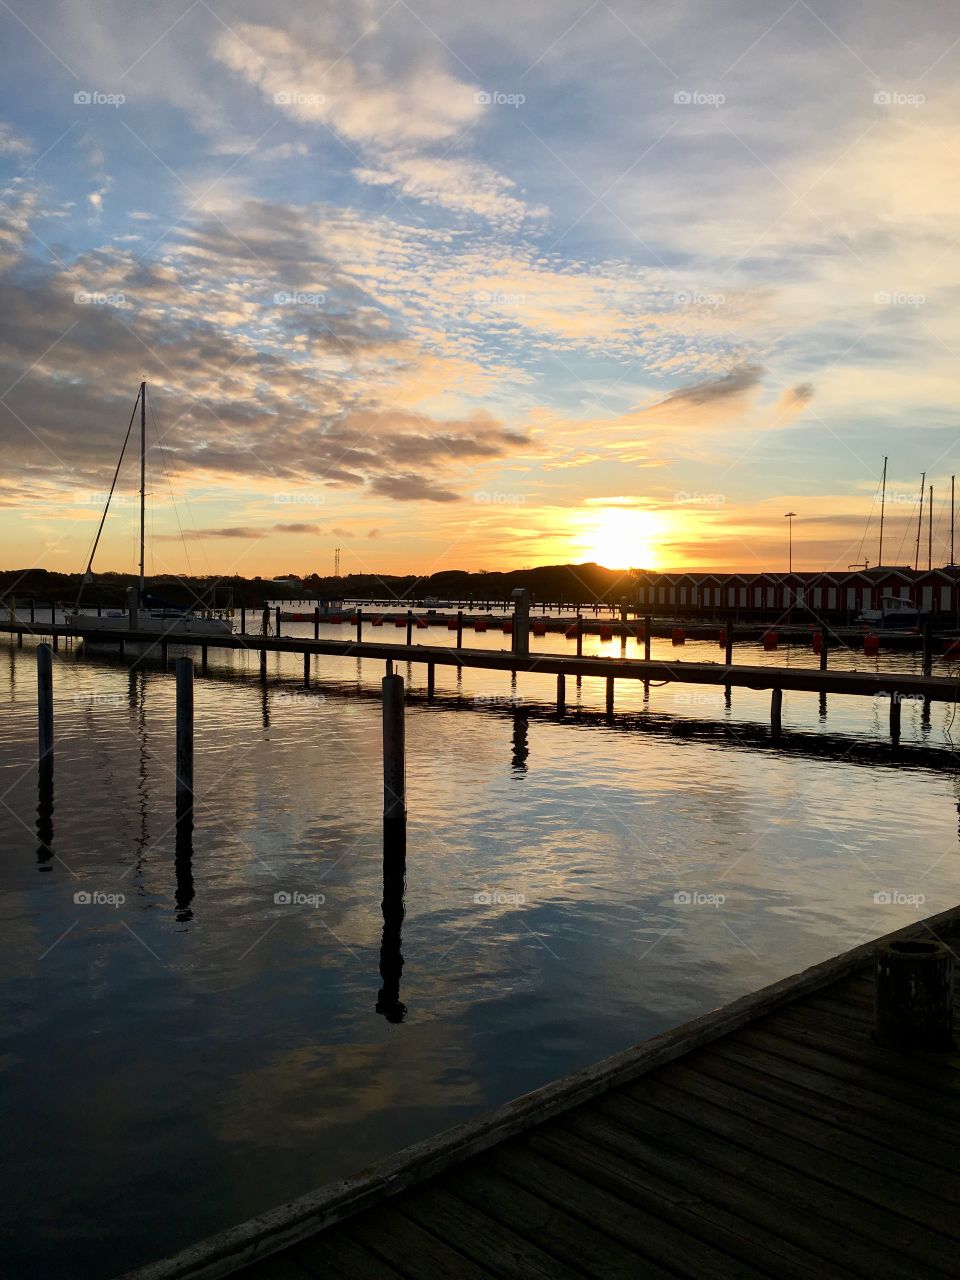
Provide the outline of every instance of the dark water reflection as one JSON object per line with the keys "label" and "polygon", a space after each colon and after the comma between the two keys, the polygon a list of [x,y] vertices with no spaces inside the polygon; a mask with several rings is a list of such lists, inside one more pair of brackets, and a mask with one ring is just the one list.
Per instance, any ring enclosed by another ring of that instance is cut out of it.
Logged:
{"label": "dark water reflection", "polygon": [[[55,668],[57,777],[37,778],[34,654],[0,647],[4,673],[0,733],[0,898],[5,1008],[0,1024],[0,1063],[6,1104],[0,1122],[9,1167],[2,1210],[10,1241],[3,1275],[102,1279],[231,1224],[831,953],[956,902],[959,791],[949,755],[950,709],[905,708],[903,756],[887,750],[885,708],[851,700],[784,697],[785,750],[773,751],[762,738],[770,697],[738,690],[707,703],[676,700],[691,689],[618,689],[618,720],[605,722],[601,681],[567,681],[567,720],[553,718],[554,679],[437,669],[436,703],[423,702],[424,668],[413,664],[407,728],[409,821],[401,834],[381,829],[379,663],[317,659],[305,689],[301,660],[273,661],[262,684],[257,653],[218,663],[196,685],[196,800],[191,822],[175,820],[173,674],[61,651]],[[919,752],[924,743],[941,751],[938,765]],[[697,905],[697,895],[723,896],[722,905]]]}

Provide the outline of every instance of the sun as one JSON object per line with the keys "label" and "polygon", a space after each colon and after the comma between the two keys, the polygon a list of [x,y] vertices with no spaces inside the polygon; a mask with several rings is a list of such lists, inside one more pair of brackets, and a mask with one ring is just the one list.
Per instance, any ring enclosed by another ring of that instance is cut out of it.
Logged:
{"label": "sun", "polygon": [[578,546],[588,559],[610,569],[626,569],[632,567],[654,569],[659,567],[658,546],[665,532],[660,517],[652,511],[623,507],[609,507],[592,510],[583,517],[582,528],[576,539]]}

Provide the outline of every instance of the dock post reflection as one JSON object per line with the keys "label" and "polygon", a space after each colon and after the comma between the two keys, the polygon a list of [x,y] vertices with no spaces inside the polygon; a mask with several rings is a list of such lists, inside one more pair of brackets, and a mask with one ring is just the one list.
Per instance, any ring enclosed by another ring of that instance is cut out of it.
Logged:
{"label": "dock post reflection", "polygon": [[38,870],[50,872],[53,856],[52,844],[54,832],[53,821],[54,799],[54,788],[53,769],[41,763],[39,770],[36,830],[38,842],[37,855]]}
{"label": "dock post reflection", "polygon": [[379,968],[382,984],[378,993],[375,1011],[391,1023],[398,1024],[403,1022],[407,1007],[399,998],[403,966],[402,945],[402,928],[405,914],[406,818],[385,818],[383,822],[383,893],[382,904],[383,926]]}
{"label": "dock post reflection", "polygon": [[527,762],[529,754],[528,736],[529,724],[529,715],[527,711],[516,707],[513,714],[512,753],[511,765],[515,775],[524,776],[527,772]]}
{"label": "dock post reflection", "polygon": [[188,923],[193,917],[191,906],[195,893],[192,869],[193,847],[193,815],[191,809],[178,818],[176,824],[175,851],[175,869],[176,883],[175,894],[176,920],[180,923]]}

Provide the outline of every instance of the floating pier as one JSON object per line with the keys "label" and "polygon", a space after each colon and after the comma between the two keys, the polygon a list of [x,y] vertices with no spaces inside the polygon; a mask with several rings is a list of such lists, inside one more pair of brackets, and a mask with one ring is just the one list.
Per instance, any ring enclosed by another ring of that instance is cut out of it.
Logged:
{"label": "floating pier", "polygon": [[241,1272],[244,1280],[359,1280],[457,1276],[472,1280],[500,1277],[734,1278],[938,1280],[955,1275],[960,1238],[960,1098],[957,1091],[960,1056],[955,1047],[937,1052],[881,1047],[873,1036],[878,958],[897,945],[920,950],[928,944],[951,958],[960,930],[960,909],[954,909],[826,961],[406,1150],[378,1164],[133,1273],[124,1280],[211,1280]]}

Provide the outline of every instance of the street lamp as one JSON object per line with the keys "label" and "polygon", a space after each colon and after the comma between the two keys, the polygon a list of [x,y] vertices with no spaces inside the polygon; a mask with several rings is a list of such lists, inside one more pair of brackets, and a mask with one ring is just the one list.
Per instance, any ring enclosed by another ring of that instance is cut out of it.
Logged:
{"label": "street lamp", "polygon": [[796,517],[797,513],[792,511],[785,514],[785,518],[788,519],[788,572],[792,574],[792,520]]}

